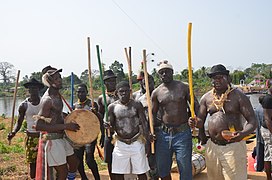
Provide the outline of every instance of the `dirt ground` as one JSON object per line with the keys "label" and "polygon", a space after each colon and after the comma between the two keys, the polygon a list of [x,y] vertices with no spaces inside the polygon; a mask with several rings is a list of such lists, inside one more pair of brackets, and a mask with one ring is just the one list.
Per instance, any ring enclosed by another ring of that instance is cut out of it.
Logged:
{"label": "dirt ground", "polygon": [[[264,172],[262,172],[248,171],[248,180],[266,180],[266,176]],[[207,180],[207,173],[206,168],[205,170],[198,174],[193,177],[194,180]],[[248,157],[251,153],[253,149],[255,146],[255,140],[247,144]],[[101,180],[108,180],[109,178],[107,170],[102,170],[104,171],[100,171],[100,174]],[[172,172],[171,175],[173,180],[178,180],[179,178],[179,174],[176,172]],[[87,170],[89,179],[91,180],[95,180],[94,179],[92,175],[89,170]],[[127,177],[126,176],[126,180],[132,180],[131,178]],[[81,178],[77,178],[78,180]]]}

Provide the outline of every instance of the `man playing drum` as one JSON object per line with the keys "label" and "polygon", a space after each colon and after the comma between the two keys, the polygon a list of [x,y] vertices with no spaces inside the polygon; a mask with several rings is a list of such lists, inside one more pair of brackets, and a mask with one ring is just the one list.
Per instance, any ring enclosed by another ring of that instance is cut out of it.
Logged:
{"label": "man playing drum", "polygon": [[[103,76],[104,83],[106,87],[106,98],[107,106],[117,100],[118,100],[118,95],[117,97],[115,92],[116,88],[116,76],[113,72],[112,70],[106,70],[104,73],[104,78]],[[111,171],[112,157],[113,148],[114,148],[113,144],[111,143],[112,137],[111,133],[109,136],[108,133],[105,137],[105,142],[102,141],[104,136],[104,134],[103,132],[100,142],[100,146],[103,147],[103,142],[104,144],[104,161],[107,163],[108,167],[108,171],[111,179],[113,178],[112,175]],[[103,118],[105,114],[105,107],[102,94],[98,98],[99,112],[102,116]]]}
{"label": "man playing drum", "polygon": [[[211,79],[213,85],[213,89],[203,95],[200,101],[200,108],[196,118],[189,120],[189,124],[192,128],[196,126],[200,128],[199,137],[204,145],[207,141],[206,150],[206,156],[207,174],[209,179],[247,180],[247,167],[246,142],[242,139],[255,130],[257,126],[257,121],[251,104],[247,96],[240,91],[231,87],[231,81],[228,70],[223,65],[219,64],[212,67],[210,72],[207,74]],[[208,113],[210,114],[208,126],[208,130],[210,138],[208,141],[205,133],[204,124]],[[223,130],[234,130],[228,139],[225,135],[224,135]],[[247,122],[245,125],[243,124],[244,118]]]}
{"label": "man playing drum", "polygon": [[[86,180],[88,179],[84,170],[84,165],[83,160],[84,152],[86,152],[85,155],[85,161],[88,166],[91,170],[95,180],[100,180],[100,178],[97,164],[94,157],[95,148],[96,148],[97,139],[94,140],[94,141],[81,147],[77,148],[75,148],[75,153],[79,159],[79,163],[78,170],[81,176],[81,179]],[[87,97],[88,89],[87,91],[87,86],[84,84],[80,84],[77,89],[77,93],[78,101],[74,104],[73,109],[78,110],[76,109],[81,109],[92,110],[93,112],[97,112],[98,108],[98,106],[96,102],[94,102],[94,107],[92,107],[92,103],[90,99],[88,98]],[[95,113],[100,120],[101,120],[101,116],[99,114]],[[100,123],[101,127],[103,127],[103,124],[104,123]],[[104,134],[103,130],[100,134]],[[100,128],[102,129],[100,130],[104,129],[105,128]]]}
{"label": "man playing drum", "polygon": [[40,82],[35,79],[36,78],[31,78],[29,82],[28,82],[22,85],[29,90],[30,97],[27,98],[20,104],[18,109],[19,113],[18,120],[15,125],[13,130],[8,136],[8,140],[11,140],[20,129],[23,123],[25,117],[27,126],[26,135],[26,146],[25,144],[26,152],[26,159],[28,164],[29,162],[30,171],[30,175],[31,179],[35,179],[36,169],[36,161],[38,148],[39,132],[37,132],[33,126],[35,122],[34,123],[33,115],[37,115],[40,110],[41,107],[39,90],[40,90],[45,86]]}
{"label": "man playing drum", "polygon": [[[119,98],[120,99],[109,105],[109,117],[110,125],[115,132],[114,138],[115,142],[115,146],[112,155],[112,172],[114,175],[114,179],[119,180],[124,179],[124,174],[130,174],[130,172],[138,175],[139,180],[146,180],[147,178],[146,173],[149,169],[147,158],[145,152],[145,139],[149,139],[149,132],[147,126],[147,121],[145,116],[144,109],[141,103],[130,99],[130,87],[128,82],[123,81],[117,84],[116,89]],[[142,127],[142,131],[140,130],[140,126]]]}
{"label": "man playing drum", "polygon": [[62,87],[62,79],[60,73],[62,69],[57,70],[57,69],[50,66],[46,66],[42,71],[43,74],[42,79],[43,82],[48,88],[43,96],[41,101],[42,105],[41,109],[37,117],[36,130],[41,131],[47,131],[46,138],[47,142],[46,146],[47,160],[49,167],[53,167],[57,172],[57,178],[61,180],[70,180],[75,179],[78,161],[73,148],[70,144],[64,137],[64,130],[76,131],[80,128],[78,124],[72,122],[64,124],[64,120],[62,111],[63,107],[63,103],[59,91]]}

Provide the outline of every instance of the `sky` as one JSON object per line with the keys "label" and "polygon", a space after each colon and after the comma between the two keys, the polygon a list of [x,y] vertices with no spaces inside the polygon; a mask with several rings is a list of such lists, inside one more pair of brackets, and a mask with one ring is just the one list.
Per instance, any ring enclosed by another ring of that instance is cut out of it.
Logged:
{"label": "sky", "polygon": [[32,72],[39,72],[47,65],[63,69],[62,76],[69,76],[72,72],[79,76],[88,66],[87,36],[91,38],[91,69],[99,70],[95,45],[99,45],[101,53],[101,61],[106,64],[106,70],[116,60],[124,65],[124,69],[126,73],[128,68],[124,48],[132,47],[132,69],[134,74],[138,73],[143,56],[143,49],[147,50],[147,66],[149,71],[156,67],[157,63],[166,59],[173,65],[175,72],[179,72],[188,67],[187,52],[187,43],[188,23],[192,22],[192,65],[195,71],[203,66],[208,67],[221,63],[231,70],[237,69],[242,70],[248,67],[253,63],[272,63],[272,0],[266,0],[224,0],[142,0],[48,0],[44,1],[38,0],[0,0],[0,62],[8,62],[14,65],[15,70],[21,70],[21,77],[30,76]]}

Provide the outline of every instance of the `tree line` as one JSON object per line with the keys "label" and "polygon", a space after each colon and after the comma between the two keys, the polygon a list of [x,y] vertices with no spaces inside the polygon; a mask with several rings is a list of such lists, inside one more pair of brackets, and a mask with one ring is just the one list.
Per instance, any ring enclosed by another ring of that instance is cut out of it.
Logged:
{"label": "tree line", "polygon": [[[251,67],[249,67],[244,70],[234,69],[230,74],[233,84],[240,84],[241,80],[246,84],[250,83],[257,75],[264,77],[266,79],[272,79],[272,64],[263,64],[252,63]],[[8,62],[0,62],[0,96],[7,96],[11,94],[9,91],[14,87],[15,77],[15,70],[14,65]],[[210,79],[205,74],[212,68],[203,66],[197,70],[193,70],[193,84],[194,90],[196,94],[201,95],[211,88]],[[110,69],[116,74],[117,78],[117,82],[124,80],[128,80],[128,73],[124,73],[123,64],[116,60],[108,67],[110,68],[105,68],[105,64],[102,65],[102,69]],[[92,70],[92,83],[94,92],[95,92],[94,96],[101,94],[101,86],[99,74],[99,70]],[[75,74],[73,75],[74,83],[75,88],[79,83],[86,83],[89,87],[88,71],[86,68],[79,76]],[[63,88],[61,93],[65,96],[70,96],[71,83],[71,75],[63,78]],[[30,76],[26,75],[22,78],[23,80],[19,82],[19,88],[30,79],[35,78],[40,81],[42,80],[42,72],[33,72]],[[174,79],[186,82],[188,82],[188,69],[183,69],[182,71],[174,73]],[[138,72],[132,73],[133,91],[138,90],[140,85],[137,82],[137,76]],[[155,86],[157,86],[161,83],[154,67],[151,74],[154,78],[155,82]],[[18,91],[18,96],[23,96],[27,93],[24,88],[20,88]]]}

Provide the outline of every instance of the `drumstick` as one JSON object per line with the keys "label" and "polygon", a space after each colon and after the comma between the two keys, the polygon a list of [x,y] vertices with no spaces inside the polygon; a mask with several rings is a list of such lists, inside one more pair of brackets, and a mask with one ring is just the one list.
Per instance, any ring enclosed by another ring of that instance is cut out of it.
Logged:
{"label": "drumstick", "polygon": [[[99,45],[96,45],[97,53],[98,62],[99,66],[100,75],[100,79],[102,90],[103,99],[105,112],[105,121],[107,124],[111,124],[110,123],[108,120],[108,109],[107,102],[106,98],[105,89],[103,78],[102,70],[102,66],[100,58]],[[110,130],[108,127],[107,130],[108,137],[110,137]]]}
{"label": "drumstick", "polygon": [[131,73],[132,75],[131,71],[132,73],[131,68],[132,70],[131,65],[131,47],[129,47],[129,53],[128,55],[127,48],[124,48],[127,60],[128,66],[128,74],[130,89],[131,89],[130,92],[130,98],[132,98],[132,82]]}
{"label": "drumstick", "polygon": [[96,143],[96,149],[97,147],[98,154],[101,160],[104,161],[104,157],[103,154],[100,149],[98,145]]}
{"label": "drumstick", "polygon": [[[150,131],[152,135],[154,134],[153,123],[152,106],[151,107],[150,93],[149,89],[148,74],[146,64],[146,51],[144,48],[143,53],[143,62],[144,74],[146,90],[146,95],[148,107],[148,113],[149,121]],[[152,142],[151,145],[151,153],[154,154],[155,152],[154,142]]]}
{"label": "drumstick", "polygon": [[90,94],[92,106],[94,109],[94,103],[93,90],[92,86],[91,71],[91,59],[90,44],[90,37],[87,38],[88,50],[88,73],[90,88]]}
{"label": "drumstick", "polygon": [[[192,23],[189,23],[188,26],[188,37],[187,41],[188,45],[188,75],[189,83],[190,99],[190,109],[192,118],[196,117],[195,116],[194,105],[194,99],[193,88],[192,71],[191,54],[191,35],[192,27]],[[195,133],[195,128],[193,128],[193,136]]]}
{"label": "drumstick", "polygon": [[[11,124],[10,133],[12,133],[14,120],[15,107],[16,99],[17,91],[18,87],[18,83],[20,74],[20,70],[18,70],[17,75],[15,86],[13,98],[13,102],[12,113]],[[9,145],[11,144],[11,140],[9,140]]]}

